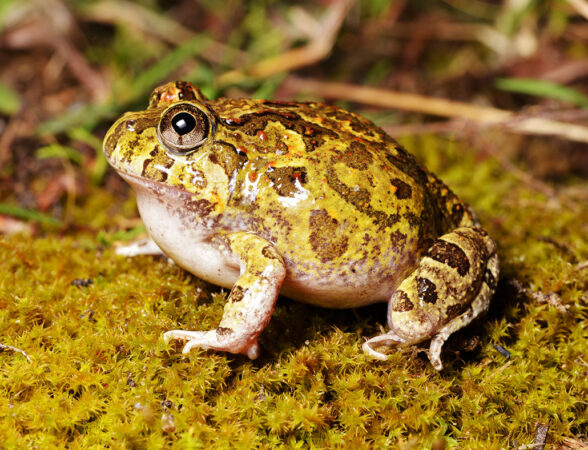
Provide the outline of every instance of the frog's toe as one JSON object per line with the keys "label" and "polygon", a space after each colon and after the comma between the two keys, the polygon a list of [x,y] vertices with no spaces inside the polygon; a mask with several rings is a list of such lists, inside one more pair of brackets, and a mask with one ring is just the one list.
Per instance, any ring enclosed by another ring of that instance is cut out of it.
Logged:
{"label": "frog's toe", "polygon": [[211,348],[206,345],[206,332],[193,332],[194,336],[190,338],[183,348],[182,353],[187,355],[192,349],[197,348]]}
{"label": "frog's toe", "polygon": [[388,359],[388,355],[377,350],[374,348],[380,348],[384,347],[387,348],[395,346],[403,345],[405,342],[405,340],[391,331],[390,332],[380,335],[374,337],[369,339],[364,343],[362,347],[363,351],[375,359],[384,360]]}
{"label": "frog's toe", "polygon": [[197,347],[208,348],[211,340],[209,336],[208,337],[209,332],[199,331],[174,330],[164,333],[163,337],[165,344],[169,343],[172,339],[178,339],[188,341],[185,345],[183,349],[182,353],[185,354],[189,353],[193,348]]}
{"label": "frog's toe", "polygon": [[259,356],[260,348],[257,339],[252,339],[248,336],[238,334],[227,328],[218,327],[217,329],[208,331],[196,331],[174,330],[166,332],[163,337],[166,343],[173,339],[179,339],[187,341],[182,351],[183,354],[188,354],[193,348],[201,348],[227,352],[235,354],[242,354],[246,355],[251,359],[255,359]]}
{"label": "frog's toe", "polygon": [[172,331],[165,332],[163,336],[164,341],[167,345],[172,339],[188,340],[200,338],[205,332],[190,331],[182,330],[170,330]]}

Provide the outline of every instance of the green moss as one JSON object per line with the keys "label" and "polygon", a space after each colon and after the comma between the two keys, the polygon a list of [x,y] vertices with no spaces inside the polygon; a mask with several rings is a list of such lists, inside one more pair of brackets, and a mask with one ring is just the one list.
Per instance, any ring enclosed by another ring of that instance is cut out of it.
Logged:
{"label": "green moss", "polygon": [[[219,321],[227,292],[201,282],[162,258],[140,257],[129,259],[116,256],[112,247],[106,247],[119,233],[139,225],[131,197],[115,199],[99,189],[80,201],[73,219],[87,225],[83,230],[62,234],[49,229],[44,237],[16,236],[0,237],[0,343],[21,349],[31,358],[5,348],[0,354],[0,435],[6,448],[20,446],[85,448],[110,444],[114,447],[157,448],[173,446],[180,448],[275,446],[379,448],[387,446],[431,447],[443,442],[450,447],[499,448],[533,443],[537,423],[549,425],[550,442],[560,443],[566,438],[580,439],[587,428],[586,269],[578,265],[588,259],[587,210],[570,196],[549,200],[507,172],[491,158],[481,160],[458,146],[427,138],[404,143],[476,208],[484,224],[499,243],[503,276],[489,315],[451,341],[445,354],[446,370],[437,374],[415,349],[394,353],[387,362],[372,361],[360,351],[362,341],[386,324],[384,304],[353,311],[329,311],[281,299],[269,326],[260,339],[265,352],[259,360],[199,350],[183,357],[180,345],[165,346],[161,333],[176,327],[208,329]],[[560,305],[539,301],[539,293],[555,292]],[[465,352],[465,343],[479,336],[479,347]],[[71,284],[75,279],[92,279],[86,287]],[[508,360],[492,346],[501,346],[511,354]],[[515,278],[526,290],[516,289]]]}

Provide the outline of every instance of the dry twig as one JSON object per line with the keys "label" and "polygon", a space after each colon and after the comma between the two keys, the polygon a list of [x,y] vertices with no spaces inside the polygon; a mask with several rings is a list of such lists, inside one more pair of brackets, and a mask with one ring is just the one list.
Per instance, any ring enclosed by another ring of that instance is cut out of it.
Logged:
{"label": "dry twig", "polygon": [[285,83],[290,90],[311,92],[326,98],[346,100],[388,108],[394,108],[440,116],[464,119],[482,126],[500,126],[509,130],[526,134],[551,135],[574,141],[588,143],[588,127],[566,123],[540,117],[530,117],[516,114],[512,112],[496,108],[480,106],[438,98],[433,98],[415,94],[402,93],[383,89],[338,83],[292,77],[288,77]]}
{"label": "dry twig", "polygon": [[568,0],[568,4],[569,2],[576,10],[581,15],[588,20],[588,2],[585,0]]}
{"label": "dry twig", "polygon": [[31,361],[30,357],[22,350],[15,347],[2,344],[0,344],[0,352],[5,351],[11,351],[20,353],[25,356],[28,362],[30,363]]}
{"label": "dry twig", "polygon": [[349,10],[353,4],[355,0],[338,0],[328,10],[326,16],[321,22],[316,24],[310,43],[302,47],[293,49],[273,57],[268,58],[258,62],[245,71],[233,70],[222,75],[219,80],[219,84],[227,84],[238,83],[248,76],[259,78],[265,78],[279,73],[283,73],[318,62],[324,58],[330,53],[338,33]]}

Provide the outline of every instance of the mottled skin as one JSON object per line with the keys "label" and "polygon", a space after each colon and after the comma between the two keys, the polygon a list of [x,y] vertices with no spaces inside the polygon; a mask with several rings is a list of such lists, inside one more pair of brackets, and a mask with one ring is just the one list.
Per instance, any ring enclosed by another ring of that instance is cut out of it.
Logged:
{"label": "mottled skin", "polygon": [[[165,338],[188,339],[184,352],[195,346],[246,354],[253,358],[258,354],[257,338],[269,321],[279,292],[304,302],[332,308],[348,308],[384,301],[389,302],[388,324],[391,332],[368,340],[363,348],[378,359],[387,357],[373,347],[409,345],[431,338],[430,358],[436,369],[441,369],[440,351],[447,337],[487,309],[499,273],[494,241],[479,226],[471,212],[437,177],[418,165],[412,156],[375,125],[361,117],[332,106],[315,103],[293,103],[237,99],[208,100],[192,84],[175,81],[154,90],[147,111],[125,114],[106,134],[104,149],[109,161],[136,190],[140,212],[153,240],[166,254],[195,275],[222,286],[232,288],[220,326],[213,331],[170,331]],[[171,126],[183,111],[193,117],[194,131],[184,136]]]}

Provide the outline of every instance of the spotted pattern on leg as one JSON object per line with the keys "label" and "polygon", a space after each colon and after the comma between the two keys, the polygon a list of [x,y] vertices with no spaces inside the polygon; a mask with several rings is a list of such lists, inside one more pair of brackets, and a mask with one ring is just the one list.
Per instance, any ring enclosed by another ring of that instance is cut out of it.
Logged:
{"label": "spotted pattern on leg", "polygon": [[242,232],[217,237],[217,241],[229,255],[236,257],[240,261],[241,273],[232,290],[225,305],[222,319],[216,330],[198,331],[172,330],[164,334],[165,341],[176,339],[188,340],[182,352],[187,353],[195,347],[225,351],[237,354],[244,354],[254,360],[259,354],[258,337],[270,321],[280,289],[286,274],[285,266],[282,258],[271,244],[258,236]]}

